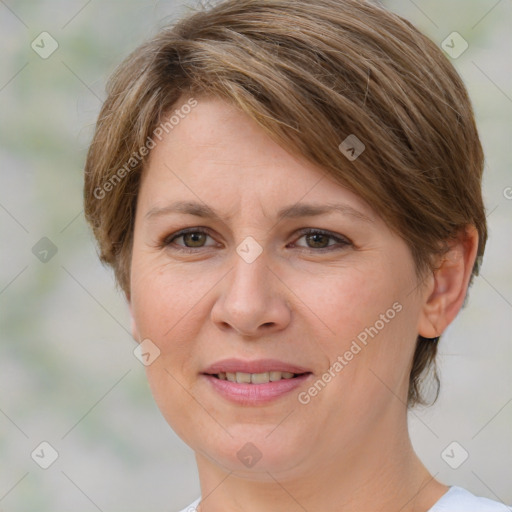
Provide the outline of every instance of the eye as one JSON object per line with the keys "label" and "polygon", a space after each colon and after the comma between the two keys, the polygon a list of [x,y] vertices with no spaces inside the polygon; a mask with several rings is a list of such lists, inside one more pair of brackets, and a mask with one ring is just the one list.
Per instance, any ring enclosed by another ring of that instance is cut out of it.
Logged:
{"label": "eye", "polygon": [[[187,228],[167,237],[162,241],[161,246],[164,247],[174,245],[173,249],[182,250],[188,252],[193,252],[193,249],[201,248],[210,246],[204,245],[209,234],[205,229],[199,228]],[[184,245],[175,243],[179,238],[183,239]],[[216,244],[211,244],[211,246]]]}
{"label": "eye", "polygon": [[[329,232],[321,230],[307,228],[309,229],[304,229],[299,232],[302,236],[298,240],[305,238],[307,246],[299,245],[299,247],[303,247],[311,249],[324,250],[330,250],[339,249],[352,244],[349,240],[333,234]],[[330,243],[330,241],[334,241],[334,243]]]}

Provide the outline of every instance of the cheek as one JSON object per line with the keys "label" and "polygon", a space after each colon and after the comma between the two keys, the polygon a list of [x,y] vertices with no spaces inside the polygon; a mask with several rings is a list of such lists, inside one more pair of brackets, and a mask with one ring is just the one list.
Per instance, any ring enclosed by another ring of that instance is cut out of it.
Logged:
{"label": "cheek", "polygon": [[292,289],[308,308],[307,317],[317,325],[325,328],[325,342],[332,345],[333,349],[343,348],[347,342],[378,321],[380,327],[380,315],[391,309],[390,316],[394,316],[393,304],[400,300],[401,291],[400,280],[387,269],[375,264],[364,268],[329,268],[320,273],[309,275],[307,280],[302,272],[298,271],[289,274],[287,282]]}
{"label": "cheek", "polygon": [[392,395],[381,380],[394,390],[408,383],[408,367],[414,351],[415,329],[414,320],[418,307],[411,292],[414,281],[414,268],[403,262],[400,266],[388,260],[379,265],[375,263],[363,269],[350,268],[333,270],[306,280],[295,277],[295,281],[291,286],[310,309],[307,313],[309,326],[316,326],[310,334],[326,357],[325,366],[332,369],[335,362],[339,363],[334,371],[337,377],[331,380],[336,384],[328,386],[332,393],[346,396],[346,390],[350,389],[349,403],[353,399],[362,400],[368,405],[382,399],[382,395]]}
{"label": "cheek", "polygon": [[190,273],[179,268],[172,268],[171,265],[141,260],[132,262],[132,271],[131,275],[132,307],[133,314],[142,335],[146,337],[154,336],[155,342],[164,343],[174,330],[192,324],[188,318],[194,307],[207,292],[210,287],[208,280],[200,279]]}
{"label": "cheek", "polygon": [[197,370],[191,367],[194,363],[194,348],[202,323],[201,300],[214,285],[207,279],[197,279],[185,270],[156,263],[149,258],[135,257],[132,262],[131,282],[131,297],[132,313],[142,340],[149,338],[160,350],[160,355],[145,369],[153,397],[169,424],[182,439],[188,440],[190,425],[201,412],[191,394],[185,391],[193,388],[188,379]]}

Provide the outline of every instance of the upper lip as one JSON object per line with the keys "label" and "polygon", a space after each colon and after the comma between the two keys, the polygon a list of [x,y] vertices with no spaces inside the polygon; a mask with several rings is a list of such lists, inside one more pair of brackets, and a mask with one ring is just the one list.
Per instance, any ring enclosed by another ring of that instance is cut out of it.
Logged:
{"label": "upper lip", "polygon": [[297,374],[310,373],[308,369],[297,365],[274,359],[262,359],[249,361],[233,358],[218,361],[206,368],[202,373],[209,374],[217,374],[222,372],[237,373],[235,372],[248,373],[263,373],[273,371],[289,372]]}

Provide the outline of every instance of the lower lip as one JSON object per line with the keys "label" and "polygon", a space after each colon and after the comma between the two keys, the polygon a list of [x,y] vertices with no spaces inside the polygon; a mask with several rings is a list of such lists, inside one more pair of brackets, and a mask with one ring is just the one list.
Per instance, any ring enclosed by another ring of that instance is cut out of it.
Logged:
{"label": "lower lip", "polygon": [[253,405],[264,404],[269,402],[289,393],[301,385],[313,375],[310,372],[291,379],[282,379],[278,381],[270,382],[263,384],[252,384],[232,382],[227,380],[222,380],[210,375],[202,374],[210,383],[214,390],[229,400],[238,404],[245,405]]}

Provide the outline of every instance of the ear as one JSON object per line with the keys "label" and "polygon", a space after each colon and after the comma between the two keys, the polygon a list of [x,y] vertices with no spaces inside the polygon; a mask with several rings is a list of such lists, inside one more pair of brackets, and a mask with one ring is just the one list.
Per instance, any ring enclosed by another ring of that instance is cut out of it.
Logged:
{"label": "ear", "polygon": [[478,232],[474,226],[469,225],[459,233],[456,240],[451,242],[447,253],[442,256],[431,277],[429,285],[426,289],[424,302],[418,323],[418,334],[426,338],[433,338],[441,335],[446,328],[454,319],[463,305],[475,261],[478,248]]}

